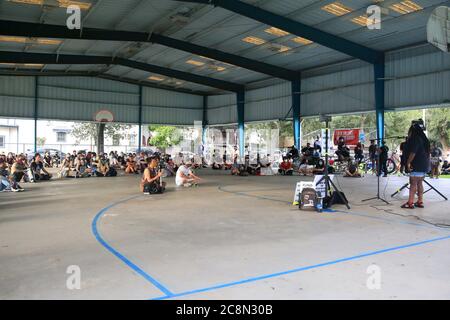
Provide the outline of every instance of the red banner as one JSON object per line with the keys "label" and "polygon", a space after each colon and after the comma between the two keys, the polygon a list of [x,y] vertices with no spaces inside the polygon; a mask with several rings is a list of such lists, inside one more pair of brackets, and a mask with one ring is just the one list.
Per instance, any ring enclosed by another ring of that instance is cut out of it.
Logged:
{"label": "red banner", "polygon": [[334,144],[337,145],[340,137],[344,137],[345,143],[349,146],[355,146],[359,141],[360,133],[360,129],[338,129],[334,131]]}

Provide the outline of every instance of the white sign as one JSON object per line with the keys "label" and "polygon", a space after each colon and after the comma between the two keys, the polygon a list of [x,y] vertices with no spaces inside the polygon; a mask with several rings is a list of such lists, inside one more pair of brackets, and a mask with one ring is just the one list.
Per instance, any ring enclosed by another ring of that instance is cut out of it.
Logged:
{"label": "white sign", "polygon": [[[318,175],[316,175],[313,183],[315,187],[316,191],[318,195],[318,198],[324,198],[327,194],[326,184],[324,176]],[[333,180],[334,176],[335,175],[329,175],[330,180]],[[321,180],[322,178],[322,181],[319,181]]]}
{"label": "white sign", "polygon": [[300,195],[304,188],[311,188],[315,189],[315,183],[311,181],[302,181],[297,183],[295,191],[293,205],[299,205]]}

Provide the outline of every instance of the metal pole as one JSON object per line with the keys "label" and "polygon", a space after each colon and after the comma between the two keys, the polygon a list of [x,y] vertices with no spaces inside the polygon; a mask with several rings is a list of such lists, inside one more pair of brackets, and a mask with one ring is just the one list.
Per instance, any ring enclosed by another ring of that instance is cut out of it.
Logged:
{"label": "metal pole", "polygon": [[33,112],[34,120],[34,153],[38,152],[37,151],[37,129],[38,111],[38,76],[35,76],[35,82],[34,107],[34,114]]}
{"label": "metal pole", "polygon": [[138,152],[140,152],[142,147],[142,120],[143,106],[143,102],[142,89],[143,89],[142,85],[139,85],[139,110],[138,121],[139,125],[138,134]]}
{"label": "metal pole", "polygon": [[299,79],[297,80],[292,81],[292,89],[293,123],[294,143],[297,149],[301,149],[301,123],[300,119],[301,113],[300,108],[301,110],[301,80]]}

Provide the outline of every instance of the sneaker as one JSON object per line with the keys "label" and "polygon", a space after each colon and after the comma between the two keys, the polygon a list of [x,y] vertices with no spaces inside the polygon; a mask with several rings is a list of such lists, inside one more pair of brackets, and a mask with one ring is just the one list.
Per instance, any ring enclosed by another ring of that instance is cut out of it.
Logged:
{"label": "sneaker", "polygon": [[19,192],[19,189],[13,188],[11,188],[11,191],[14,192]]}
{"label": "sneaker", "polygon": [[191,183],[188,183],[184,184],[184,187],[191,187],[192,184]]}
{"label": "sneaker", "polygon": [[150,195],[150,193],[148,192],[144,192],[144,195]]}
{"label": "sneaker", "polygon": [[20,191],[24,191],[26,189],[23,189],[19,184],[18,186],[17,184],[16,189]]}

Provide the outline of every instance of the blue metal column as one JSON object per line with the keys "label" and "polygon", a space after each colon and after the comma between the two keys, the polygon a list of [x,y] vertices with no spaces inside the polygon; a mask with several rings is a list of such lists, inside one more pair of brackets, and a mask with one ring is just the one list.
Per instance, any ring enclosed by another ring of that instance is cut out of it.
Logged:
{"label": "blue metal column", "polygon": [[204,95],[206,96],[203,96],[203,107],[202,126],[202,141],[203,149],[206,142],[206,127],[208,123],[207,115],[208,101],[208,96]]}
{"label": "blue metal column", "polygon": [[245,91],[243,90],[237,92],[237,115],[238,119],[239,141],[239,149],[240,157],[244,158],[245,146],[245,130],[244,126],[245,120]]}
{"label": "blue metal column", "polygon": [[375,80],[374,78],[375,88],[375,105],[376,115],[377,133],[377,137],[378,141],[381,145],[384,138],[384,121],[385,99],[385,64],[384,59],[374,64],[374,74]]}
{"label": "blue metal column", "polygon": [[34,120],[34,151],[36,154],[37,150],[37,131],[38,111],[38,76],[35,76],[35,85],[34,104],[34,110],[33,114]]}
{"label": "blue metal column", "polygon": [[139,111],[138,122],[139,126],[138,135],[139,142],[138,143],[138,151],[140,152],[142,148],[142,125],[143,107],[143,99],[142,92],[143,88],[142,85],[139,85]]}
{"label": "blue metal column", "polygon": [[301,80],[299,79],[297,80],[292,81],[292,92],[293,124],[294,142],[297,149],[301,149],[301,124],[300,120],[301,92]]}

